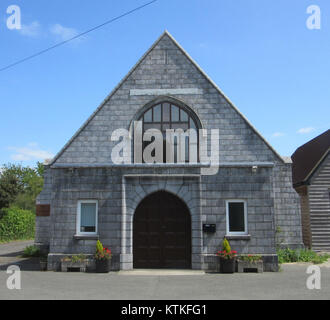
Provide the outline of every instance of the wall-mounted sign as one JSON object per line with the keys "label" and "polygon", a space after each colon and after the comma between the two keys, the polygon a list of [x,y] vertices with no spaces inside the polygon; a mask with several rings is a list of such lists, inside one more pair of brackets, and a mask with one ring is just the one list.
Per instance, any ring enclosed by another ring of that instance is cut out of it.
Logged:
{"label": "wall-mounted sign", "polygon": [[49,217],[50,215],[50,205],[36,205],[36,216],[41,217]]}

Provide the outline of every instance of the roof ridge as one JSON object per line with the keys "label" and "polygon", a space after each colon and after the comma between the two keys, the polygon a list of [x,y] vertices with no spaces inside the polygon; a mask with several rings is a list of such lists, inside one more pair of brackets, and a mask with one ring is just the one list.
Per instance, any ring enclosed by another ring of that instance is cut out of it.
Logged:
{"label": "roof ridge", "polygon": [[235,105],[223,92],[220,88],[206,73],[199,65],[185,50],[168,31],[165,30],[166,33],[171,39],[179,48],[186,56],[196,67],[202,74],[215,88],[226,100],[229,104],[243,119],[252,129],[265,143],[274,153],[282,162],[287,163],[286,161],[259,132],[246,117]]}
{"label": "roof ridge", "polygon": [[165,35],[169,35],[169,33],[165,30],[161,35],[152,45],[142,56],[137,62],[122,79],[115,87],[99,105],[95,111],[92,114],[75,133],[63,147],[55,156],[50,162],[48,165],[53,165],[71,144],[74,140],[90,122],[103,107],[111,98],[117,91],[121,86],[134,71],[140,64],[144,59],[153,49],[160,41]]}
{"label": "roof ridge", "polygon": [[163,33],[159,37],[137,62],[129,71],[126,75],[117,85],[110,93],[101,103],[98,107],[76,132],[71,138],[64,146],[55,156],[49,164],[49,165],[53,165],[71,144],[74,140],[90,122],[103,107],[117,91],[121,86],[127,79],[135,70],[152,50],[154,49],[164,36],[168,36],[174,43],[197,69],[214,87],[225,99],[229,104],[243,119],[251,128],[264,142],[270,149],[283,163],[287,163],[285,159],[281,156],[279,154],[271,145],[258,131],[252,124],[240,111],[234,104],[222,91],[218,86],[205,72],[198,64],[185,50],[170,33],[166,28]]}

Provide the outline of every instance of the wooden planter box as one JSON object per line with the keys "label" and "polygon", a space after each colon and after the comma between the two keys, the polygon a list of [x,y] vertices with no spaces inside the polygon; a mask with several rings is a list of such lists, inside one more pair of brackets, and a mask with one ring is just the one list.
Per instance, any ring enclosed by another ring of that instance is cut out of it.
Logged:
{"label": "wooden planter box", "polygon": [[248,261],[242,261],[238,260],[237,262],[238,266],[238,273],[251,272],[263,273],[263,261],[250,262]]}
{"label": "wooden planter box", "polygon": [[88,260],[87,259],[82,261],[77,262],[67,261],[61,261],[61,271],[64,272],[77,271],[82,272],[86,272],[86,269],[88,264]]}

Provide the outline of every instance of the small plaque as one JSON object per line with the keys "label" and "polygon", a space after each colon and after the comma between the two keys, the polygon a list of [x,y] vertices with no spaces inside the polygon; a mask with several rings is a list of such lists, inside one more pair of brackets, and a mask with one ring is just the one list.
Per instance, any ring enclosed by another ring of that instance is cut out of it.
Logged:
{"label": "small plaque", "polygon": [[216,231],[216,224],[203,224],[203,232],[208,233],[215,233]]}
{"label": "small plaque", "polygon": [[49,217],[50,215],[50,205],[36,205],[36,216],[39,217]]}

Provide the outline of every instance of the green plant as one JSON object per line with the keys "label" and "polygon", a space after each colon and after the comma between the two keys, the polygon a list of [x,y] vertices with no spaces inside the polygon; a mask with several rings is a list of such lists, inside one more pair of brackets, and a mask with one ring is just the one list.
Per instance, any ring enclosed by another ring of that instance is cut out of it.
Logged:
{"label": "green plant", "polygon": [[96,251],[95,256],[94,256],[96,260],[107,260],[111,259],[112,255],[111,250],[107,248],[104,248],[101,242],[98,239],[96,246]]}
{"label": "green plant", "polygon": [[10,208],[5,208],[1,210],[0,219],[0,241],[5,242],[17,240],[26,240],[33,239],[35,234],[35,215],[32,211],[24,210],[14,207]]}
{"label": "green plant", "polygon": [[96,246],[96,251],[99,252],[103,252],[103,246],[101,242],[99,241],[101,240],[98,240]]}
{"label": "green plant", "polygon": [[222,244],[222,250],[228,253],[232,252],[231,251],[231,247],[228,240],[225,238],[224,237]]}
{"label": "green plant", "polygon": [[222,244],[222,251],[218,251],[217,254],[220,257],[224,259],[234,259],[237,255],[237,251],[232,251],[229,242],[226,238],[224,238]]}
{"label": "green plant", "polygon": [[0,171],[0,209],[15,206],[19,208],[35,212],[35,202],[37,195],[41,192],[43,185],[43,180],[44,166],[38,162],[36,168],[24,167],[21,165],[11,164],[3,165]]}
{"label": "green plant", "polygon": [[262,256],[260,255],[252,255],[251,254],[244,256],[240,256],[239,259],[241,261],[246,261],[251,263],[255,263],[261,261],[262,261]]}
{"label": "green plant", "polygon": [[311,250],[305,249],[299,249],[295,250],[288,248],[284,248],[286,249],[279,249],[277,252],[280,264],[284,263],[303,262],[311,262],[315,264],[318,264],[326,262],[330,257],[330,255],[328,254],[319,254]]}
{"label": "green plant", "polygon": [[284,242],[284,233],[280,227],[278,225],[275,232],[276,240],[276,248],[279,249],[280,249]]}
{"label": "green plant", "polygon": [[40,254],[40,249],[38,247],[34,246],[29,246],[25,248],[23,252],[23,257],[40,257],[41,253]]}
{"label": "green plant", "polygon": [[80,255],[74,255],[71,257],[71,261],[74,263],[81,262],[85,260],[86,260],[86,256],[82,254],[78,254]]}
{"label": "green plant", "polygon": [[85,261],[87,258],[84,254],[80,254],[78,255],[74,255],[65,257],[60,260],[63,262],[68,262],[77,263]]}

